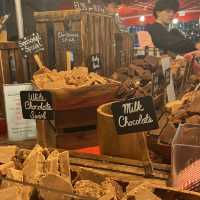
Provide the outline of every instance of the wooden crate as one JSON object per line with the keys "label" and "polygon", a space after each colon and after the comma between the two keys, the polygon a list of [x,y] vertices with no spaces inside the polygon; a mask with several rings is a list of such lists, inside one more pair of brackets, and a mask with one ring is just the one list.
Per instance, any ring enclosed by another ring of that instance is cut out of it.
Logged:
{"label": "wooden crate", "polygon": [[[115,95],[119,87],[119,82],[112,82],[105,85],[98,85],[88,86],[70,90],[65,88],[56,90],[49,91],[53,94],[53,107],[55,111],[54,120],[47,124],[44,131],[43,130],[39,130],[38,138],[41,137],[41,144],[48,143],[48,146],[60,148],[75,148],[79,147],[92,146],[97,144],[96,128],[97,120],[97,111],[98,106],[111,101],[115,100]],[[42,138],[41,133],[46,132]],[[73,141],[72,143],[68,141]]]}
{"label": "wooden crate", "polygon": [[69,150],[75,149],[79,149],[94,146],[98,145],[97,137],[96,132],[96,127],[94,126],[89,126],[72,128],[58,129],[55,128],[51,123],[47,121],[45,124],[46,132],[45,130],[46,140],[46,145],[47,147],[65,149],[71,149]]}
{"label": "wooden crate", "polygon": [[[45,64],[55,67],[60,70],[64,69],[64,66],[66,66],[66,58],[64,50],[58,47],[58,42],[56,36],[58,31],[64,31],[67,29],[66,24],[66,20],[71,20],[71,31],[79,31],[81,35],[82,52],[76,64],[79,65],[83,63],[87,66],[89,57],[94,54],[100,54],[102,58],[102,65],[103,67],[100,71],[101,74],[106,75],[111,75],[117,66],[117,56],[122,48],[129,48],[132,43],[132,39],[128,33],[119,33],[118,26],[116,25],[114,17],[109,15],[94,13],[82,12],[75,10],[72,11],[69,10],[65,11],[38,12],[35,13],[36,25],[36,30],[43,36],[46,49],[44,56]],[[117,33],[119,37],[115,37]]]}
{"label": "wooden crate", "polygon": [[132,49],[133,47],[133,41],[130,36],[129,33],[117,33],[115,34],[116,42],[116,65],[118,68],[123,67],[127,67],[132,63],[133,55]]}
{"label": "wooden crate", "polygon": [[26,82],[27,77],[28,77],[28,82],[31,78],[32,80],[32,75],[36,70],[36,66],[33,60],[34,59],[28,59],[26,68],[27,66],[28,72],[26,79],[25,76],[23,66],[22,57],[17,46],[15,42],[0,42],[0,94],[2,98],[0,98],[0,114],[5,115],[4,105],[3,96],[3,84],[22,83]]}

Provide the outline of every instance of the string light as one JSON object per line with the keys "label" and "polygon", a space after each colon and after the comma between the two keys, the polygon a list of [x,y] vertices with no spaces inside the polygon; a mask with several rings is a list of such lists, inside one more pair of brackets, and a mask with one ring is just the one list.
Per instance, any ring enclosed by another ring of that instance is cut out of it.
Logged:
{"label": "string light", "polygon": [[144,22],[145,20],[145,16],[140,16],[140,20],[139,18],[140,22]]}
{"label": "string light", "polygon": [[179,20],[176,18],[174,18],[172,22],[174,24],[178,24]]}

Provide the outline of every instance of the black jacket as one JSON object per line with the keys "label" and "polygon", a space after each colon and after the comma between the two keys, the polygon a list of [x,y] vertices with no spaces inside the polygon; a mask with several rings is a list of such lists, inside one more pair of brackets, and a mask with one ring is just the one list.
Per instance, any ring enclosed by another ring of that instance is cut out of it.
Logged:
{"label": "black jacket", "polygon": [[185,38],[185,36],[180,32],[176,29],[171,29],[173,30],[169,31],[162,25],[158,23],[154,23],[154,24],[147,26],[147,30],[150,34],[152,38],[152,40],[155,46],[162,50],[166,51],[170,51],[175,53],[178,54],[183,54],[196,50],[195,45],[190,39]]}

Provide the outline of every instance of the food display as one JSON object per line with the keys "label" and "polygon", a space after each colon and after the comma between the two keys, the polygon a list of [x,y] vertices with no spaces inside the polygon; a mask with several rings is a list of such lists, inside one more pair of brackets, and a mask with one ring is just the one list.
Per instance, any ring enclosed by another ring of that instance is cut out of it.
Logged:
{"label": "food display", "polygon": [[191,64],[185,58],[179,57],[181,58],[173,59],[172,62],[171,68],[174,82],[175,90],[177,93],[177,94],[181,93],[181,95],[182,95],[195,89],[200,82],[200,78],[198,74],[193,73],[193,70]]}
{"label": "food display", "polygon": [[177,81],[181,79],[183,77],[185,69],[187,64],[187,60],[185,60],[185,59],[181,57],[181,58],[174,59],[170,60],[172,61],[171,66],[172,73],[175,81],[177,80]]}
{"label": "food display", "polygon": [[[1,179],[0,190],[1,200],[53,200],[57,199],[62,200],[85,199],[90,200],[94,199],[103,200],[129,200],[131,199],[144,200],[148,199],[153,200],[166,200],[165,193],[170,194],[170,200],[176,200],[181,195],[184,200],[188,197],[199,197],[196,193],[187,194],[183,192],[164,187],[165,186],[164,181],[161,185],[157,185],[162,182],[156,179],[154,180],[145,180],[140,174],[138,177],[134,175],[135,179],[128,181],[128,179],[119,181],[115,176],[113,177],[97,172],[96,177],[91,170],[79,169],[75,172],[73,166],[71,169],[69,162],[69,151],[60,152],[56,150],[50,150],[36,145],[33,150],[21,149],[14,146],[12,147],[16,149],[15,153],[11,159],[6,161],[0,165],[0,174]],[[4,149],[11,148],[11,146],[5,146]],[[83,174],[85,170],[86,175]],[[74,162],[72,158],[72,163]]]}
{"label": "food display", "polygon": [[48,91],[52,94],[53,98],[53,103],[55,111],[60,110],[64,111],[71,109],[97,107],[102,104],[114,100],[117,92],[121,83],[117,81],[103,77],[94,72],[89,73],[88,68],[84,67],[76,67],[71,70],[65,71],[50,70],[46,68],[41,69],[34,74],[33,79],[33,83],[36,89],[43,91],[43,90]]}
{"label": "food display", "polygon": [[[12,200],[13,198],[19,200],[28,200],[32,199],[37,200],[53,200],[57,199],[61,200],[72,199],[69,195],[74,195],[79,199],[85,198],[83,199],[88,199],[92,198],[102,200],[114,200],[128,199],[122,185],[116,181],[110,178],[105,177],[99,182],[94,182],[93,180],[81,179],[71,175],[69,160],[69,152],[67,151],[61,152],[61,153],[56,150],[49,151],[48,149],[40,147],[39,145],[36,145],[32,151],[24,149],[20,149],[15,146],[13,146],[16,150],[11,158],[0,165],[1,182],[0,193],[2,200]],[[5,145],[4,149],[8,149],[8,152],[11,147]]]}
{"label": "food display", "polygon": [[52,71],[46,68],[41,72],[37,74],[37,73],[33,76],[33,80],[36,86],[40,89],[47,89],[66,88],[71,88],[75,89],[79,87],[84,87],[93,85],[106,84],[107,84],[112,81],[110,81],[107,79],[101,76],[96,73],[91,72],[91,73],[88,72],[88,68],[84,67],[76,67],[71,70],[58,72],[56,69],[52,70]]}
{"label": "food display", "polygon": [[[71,178],[70,174],[69,165],[69,156],[68,152],[64,152],[60,153],[56,150],[50,152],[46,149],[44,149],[38,145],[30,152],[26,150],[16,148],[16,146],[11,147],[15,150],[9,160],[10,161],[1,162],[0,169],[0,175],[7,179],[2,179],[0,193],[2,200],[7,199],[11,199],[12,196],[16,195],[14,199],[21,200],[29,200],[35,192],[35,188],[28,184],[32,184],[42,186],[53,189],[59,187],[60,190],[64,189],[68,192],[72,192]],[[38,192],[42,199],[62,199],[59,194],[53,192],[49,197],[49,191],[46,191],[41,188]],[[10,147],[2,147],[6,150],[10,151]]]}
{"label": "food display", "polygon": [[[104,196],[106,197],[110,196],[110,200],[113,198],[117,200],[122,198],[123,194],[122,187],[116,182],[110,179],[106,179],[99,184],[93,182],[89,180],[73,180],[71,176],[69,160],[69,153],[66,151],[60,153],[56,150],[49,151],[49,150],[36,145],[32,151],[30,151],[23,149],[19,149],[15,146],[11,147],[16,150],[15,151],[11,159],[11,157],[0,164],[0,175],[6,178],[2,180],[0,190],[1,199],[11,200],[16,195],[15,199],[20,200],[27,200],[32,199],[34,195],[38,196],[33,198],[37,200],[43,199],[41,200],[70,199],[72,198],[65,196],[64,191],[69,195],[70,194],[91,198],[91,197],[99,199]],[[7,146],[3,149],[10,151],[10,147]],[[36,188],[30,187],[35,186]],[[35,194],[36,192],[37,189],[37,195]]]}
{"label": "food display", "polygon": [[[114,74],[113,72],[112,79],[124,83],[124,88],[123,89],[127,88],[126,92],[129,89],[131,89],[131,91],[129,90],[130,93],[126,95],[139,96],[146,96],[151,94],[151,90],[152,88],[151,84],[152,76],[150,71],[148,70],[143,69],[141,66],[131,65],[127,68],[119,68]],[[118,95],[120,96],[124,95],[125,90],[120,89]]]}
{"label": "food display", "polygon": [[[158,49],[159,44],[141,46],[140,40],[147,40],[144,36],[151,32],[151,26],[146,31],[142,30],[149,19],[125,20],[128,29],[123,31],[118,28],[118,19],[112,11],[122,7],[121,3],[128,4],[124,7],[134,6],[130,1],[85,1],[81,0],[68,4],[60,2],[50,6],[64,9],[41,12],[35,12],[35,8],[28,4],[31,16],[35,19],[30,21],[35,23],[35,33],[31,33],[32,28],[28,29],[25,36],[17,41],[3,41],[0,45],[0,93],[2,97],[0,101],[0,116],[4,117],[5,125],[7,119],[7,128],[4,135],[0,134],[3,141],[0,146],[0,200],[154,200],[200,200],[200,194],[191,191],[200,192],[200,157],[197,148],[200,142],[191,130],[186,132],[189,142],[193,139],[198,143],[192,151],[180,149],[180,156],[174,142],[179,134],[182,124],[187,126],[200,125],[200,95],[199,56],[198,52],[192,52],[185,55],[180,52],[190,51],[190,45],[182,49],[175,45],[177,52],[164,48]],[[9,33],[9,28],[3,22],[2,37],[7,32],[10,39],[17,38],[15,33]],[[162,18],[158,10],[151,5],[147,11],[153,11],[156,17]],[[185,10],[186,16],[192,5],[184,5],[179,1],[181,10]],[[16,5],[16,10],[21,11],[28,6],[23,1],[21,5]],[[180,25],[183,15],[179,20],[177,26],[184,31],[186,24]],[[24,140],[34,131],[36,137],[29,140]],[[14,141],[16,134],[21,134],[22,141]],[[125,9],[119,9],[119,16],[127,14]],[[168,2],[163,0],[158,7],[166,7]],[[141,7],[142,3],[135,0],[134,7]],[[194,21],[189,28],[198,26],[199,22]],[[161,41],[169,45],[172,41]],[[179,10],[178,6],[174,6],[175,12]],[[3,126],[0,120],[0,133]],[[174,183],[174,174],[178,175]],[[176,170],[176,166],[184,166]],[[137,35],[144,34],[138,39]],[[0,16],[0,25],[3,20]],[[188,19],[196,16],[190,15]],[[13,89],[14,84],[18,89]]]}
{"label": "food display", "polygon": [[200,104],[199,106],[200,98],[200,92],[198,91],[194,91],[187,93],[183,96],[181,100],[177,100],[169,103],[166,106],[167,111],[168,115],[168,122],[161,133],[160,140],[163,144],[166,144],[171,145],[171,143],[178,127],[180,123],[184,123],[199,124],[200,122]]}

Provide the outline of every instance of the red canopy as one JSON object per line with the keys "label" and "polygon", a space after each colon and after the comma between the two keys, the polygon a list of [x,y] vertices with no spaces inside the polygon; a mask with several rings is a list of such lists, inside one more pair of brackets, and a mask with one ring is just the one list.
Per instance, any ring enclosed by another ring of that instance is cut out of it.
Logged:
{"label": "red canopy", "polygon": [[[127,26],[144,24],[151,23],[154,21],[154,16],[153,18],[152,11],[154,6],[155,0],[124,0],[124,5],[120,6],[119,13],[122,18],[124,22]],[[200,13],[200,1],[198,0],[180,0],[181,7],[181,11],[186,11],[184,12],[180,12],[177,16],[177,18],[182,22],[187,22],[195,19],[199,19]],[[140,18],[141,16],[145,16],[145,21],[141,23]]]}

